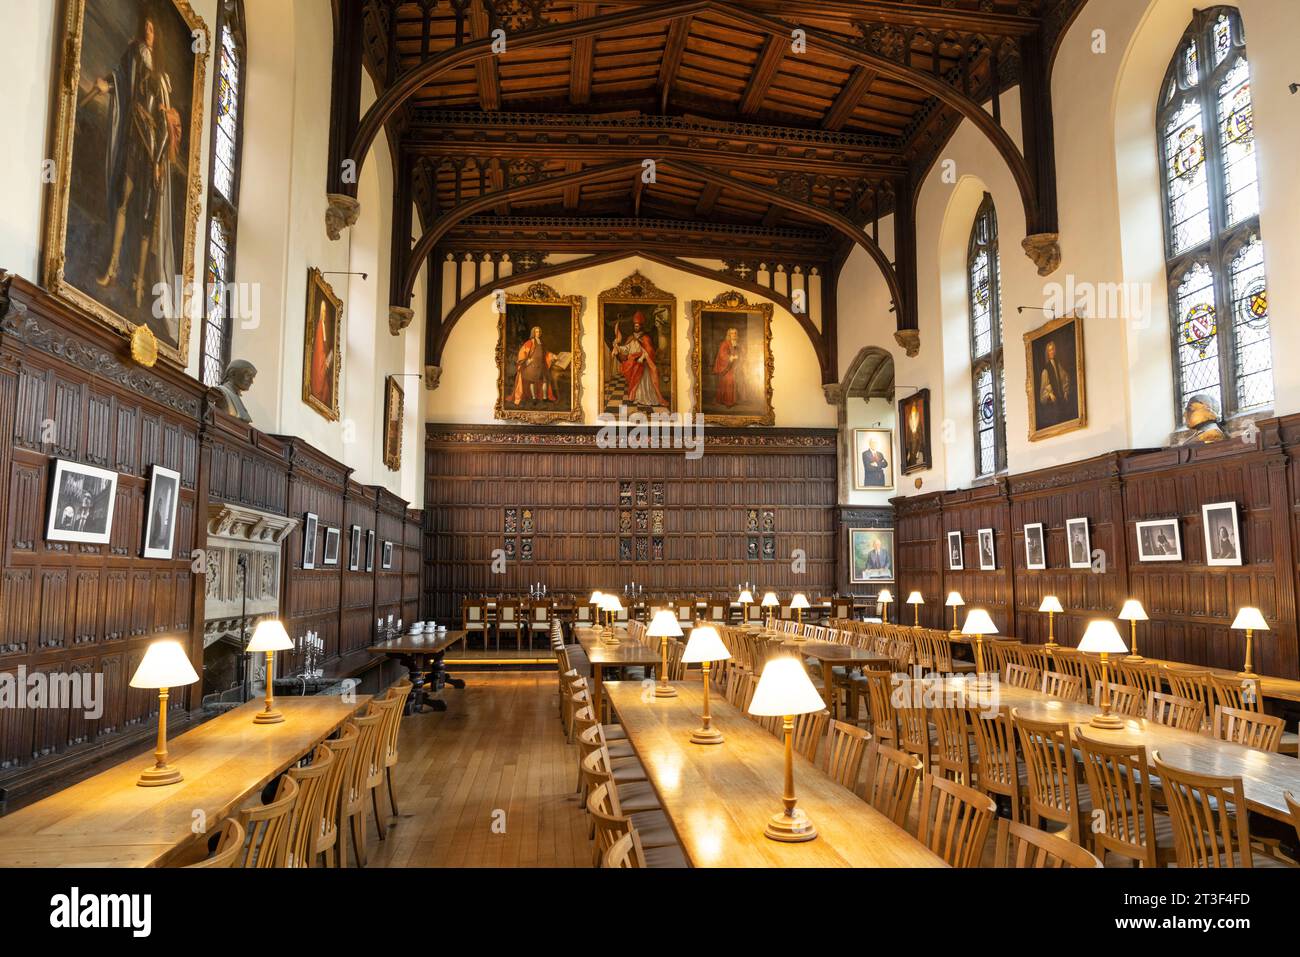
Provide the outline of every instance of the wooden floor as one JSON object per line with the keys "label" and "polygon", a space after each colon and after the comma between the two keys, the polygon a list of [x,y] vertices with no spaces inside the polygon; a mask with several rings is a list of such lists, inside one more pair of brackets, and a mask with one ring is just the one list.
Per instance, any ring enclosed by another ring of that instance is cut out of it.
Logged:
{"label": "wooden floor", "polygon": [[588,825],[576,794],[577,748],[566,743],[558,715],[557,682],[554,672],[465,673],[466,689],[443,692],[450,709],[441,713],[429,711],[404,718],[399,742],[400,762],[395,771],[395,790],[401,814],[383,842],[376,841],[372,822],[368,840],[369,866],[402,867],[590,867],[591,859]]}

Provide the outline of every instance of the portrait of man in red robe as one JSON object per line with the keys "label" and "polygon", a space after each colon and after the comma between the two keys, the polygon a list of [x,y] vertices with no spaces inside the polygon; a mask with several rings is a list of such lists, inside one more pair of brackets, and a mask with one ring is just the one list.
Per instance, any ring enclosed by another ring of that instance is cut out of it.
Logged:
{"label": "portrait of man in red robe", "polygon": [[663,407],[668,406],[659,385],[660,373],[656,363],[656,349],[654,340],[646,329],[645,317],[641,310],[637,310],[632,318],[633,330],[624,338],[617,322],[614,328],[614,339],[611,349],[612,360],[618,367],[624,379],[624,400],[628,405],[646,407]]}
{"label": "portrait of man in red robe", "polygon": [[332,394],[333,384],[332,373],[334,353],[328,310],[329,303],[323,297],[319,302],[312,337],[312,350],[309,387],[311,394],[323,404],[332,408],[334,404]]}
{"label": "portrait of man in red robe", "polygon": [[737,327],[730,327],[719,346],[713,364],[712,373],[717,377],[714,396],[714,404],[728,408],[733,407],[744,401],[744,387],[743,380],[739,374],[742,354]]}
{"label": "portrait of man in red robe", "polygon": [[530,338],[519,347],[516,354],[516,369],[511,400],[515,406],[521,405],[526,399],[532,402],[557,402],[557,394],[551,368],[556,356],[546,350],[542,340],[542,329],[538,326],[533,326],[530,331]]}

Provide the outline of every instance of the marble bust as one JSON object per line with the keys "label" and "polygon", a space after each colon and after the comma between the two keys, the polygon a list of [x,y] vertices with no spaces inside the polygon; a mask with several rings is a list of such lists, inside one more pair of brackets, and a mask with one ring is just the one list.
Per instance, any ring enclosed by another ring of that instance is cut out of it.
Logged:
{"label": "marble bust", "polygon": [[245,422],[251,422],[251,418],[241,397],[253,384],[258,369],[251,363],[242,359],[234,359],[227,365],[220,383],[214,388],[222,394],[224,411],[239,418]]}

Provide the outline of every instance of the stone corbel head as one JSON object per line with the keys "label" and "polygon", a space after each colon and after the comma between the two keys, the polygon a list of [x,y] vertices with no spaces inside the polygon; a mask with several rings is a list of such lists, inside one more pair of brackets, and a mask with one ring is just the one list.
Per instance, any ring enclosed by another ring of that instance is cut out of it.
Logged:
{"label": "stone corbel head", "polygon": [[397,336],[411,324],[414,316],[414,310],[408,307],[389,305],[389,327],[391,335]]}
{"label": "stone corbel head", "polygon": [[1047,276],[1054,272],[1061,265],[1062,255],[1059,240],[1059,233],[1040,233],[1027,236],[1022,242],[1022,247],[1027,255],[1036,266],[1039,276]]}
{"label": "stone corbel head", "polygon": [[355,224],[359,216],[360,206],[358,199],[345,194],[331,193],[327,195],[328,204],[326,212],[326,228],[329,238],[336,241],[340,238],[343,231]]}

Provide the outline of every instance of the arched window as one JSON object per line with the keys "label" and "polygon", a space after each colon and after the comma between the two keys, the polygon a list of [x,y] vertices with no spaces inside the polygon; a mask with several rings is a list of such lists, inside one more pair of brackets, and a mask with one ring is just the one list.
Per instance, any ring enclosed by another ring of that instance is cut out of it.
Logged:
{"label": "arched window", "polygon": [[1006,469],[1005,420],[1004,416],[1005,388],[996,211],[991,196],[986,193],[976,216],[968,248],[968,284],[975,433],[975,459],[978,476],[990,475]]}
{"label": "arched window", "polygon": [[217,385],[230,358],[230,342],[233,317],[229,283],[233,281],[237,230],[246,46],[242,0],[218,0],[216,70],[214,80],[208,198],[208,223],[204,272],[205,308],[201,340],[202,352],[200,375],[205,385]]}
{"label": "arched window", "polygon": [[1161,89],[1157,118],[1164,197],[1164,218],[1178,414],[1193,395],[1210,395],[1226,415],[1270,407],[1274,396],[1264,258],[1259,226],[1259,202],[1249,67],[1240,15],[1232,8],[1216,7],[1196,13],[1179,46]]}

